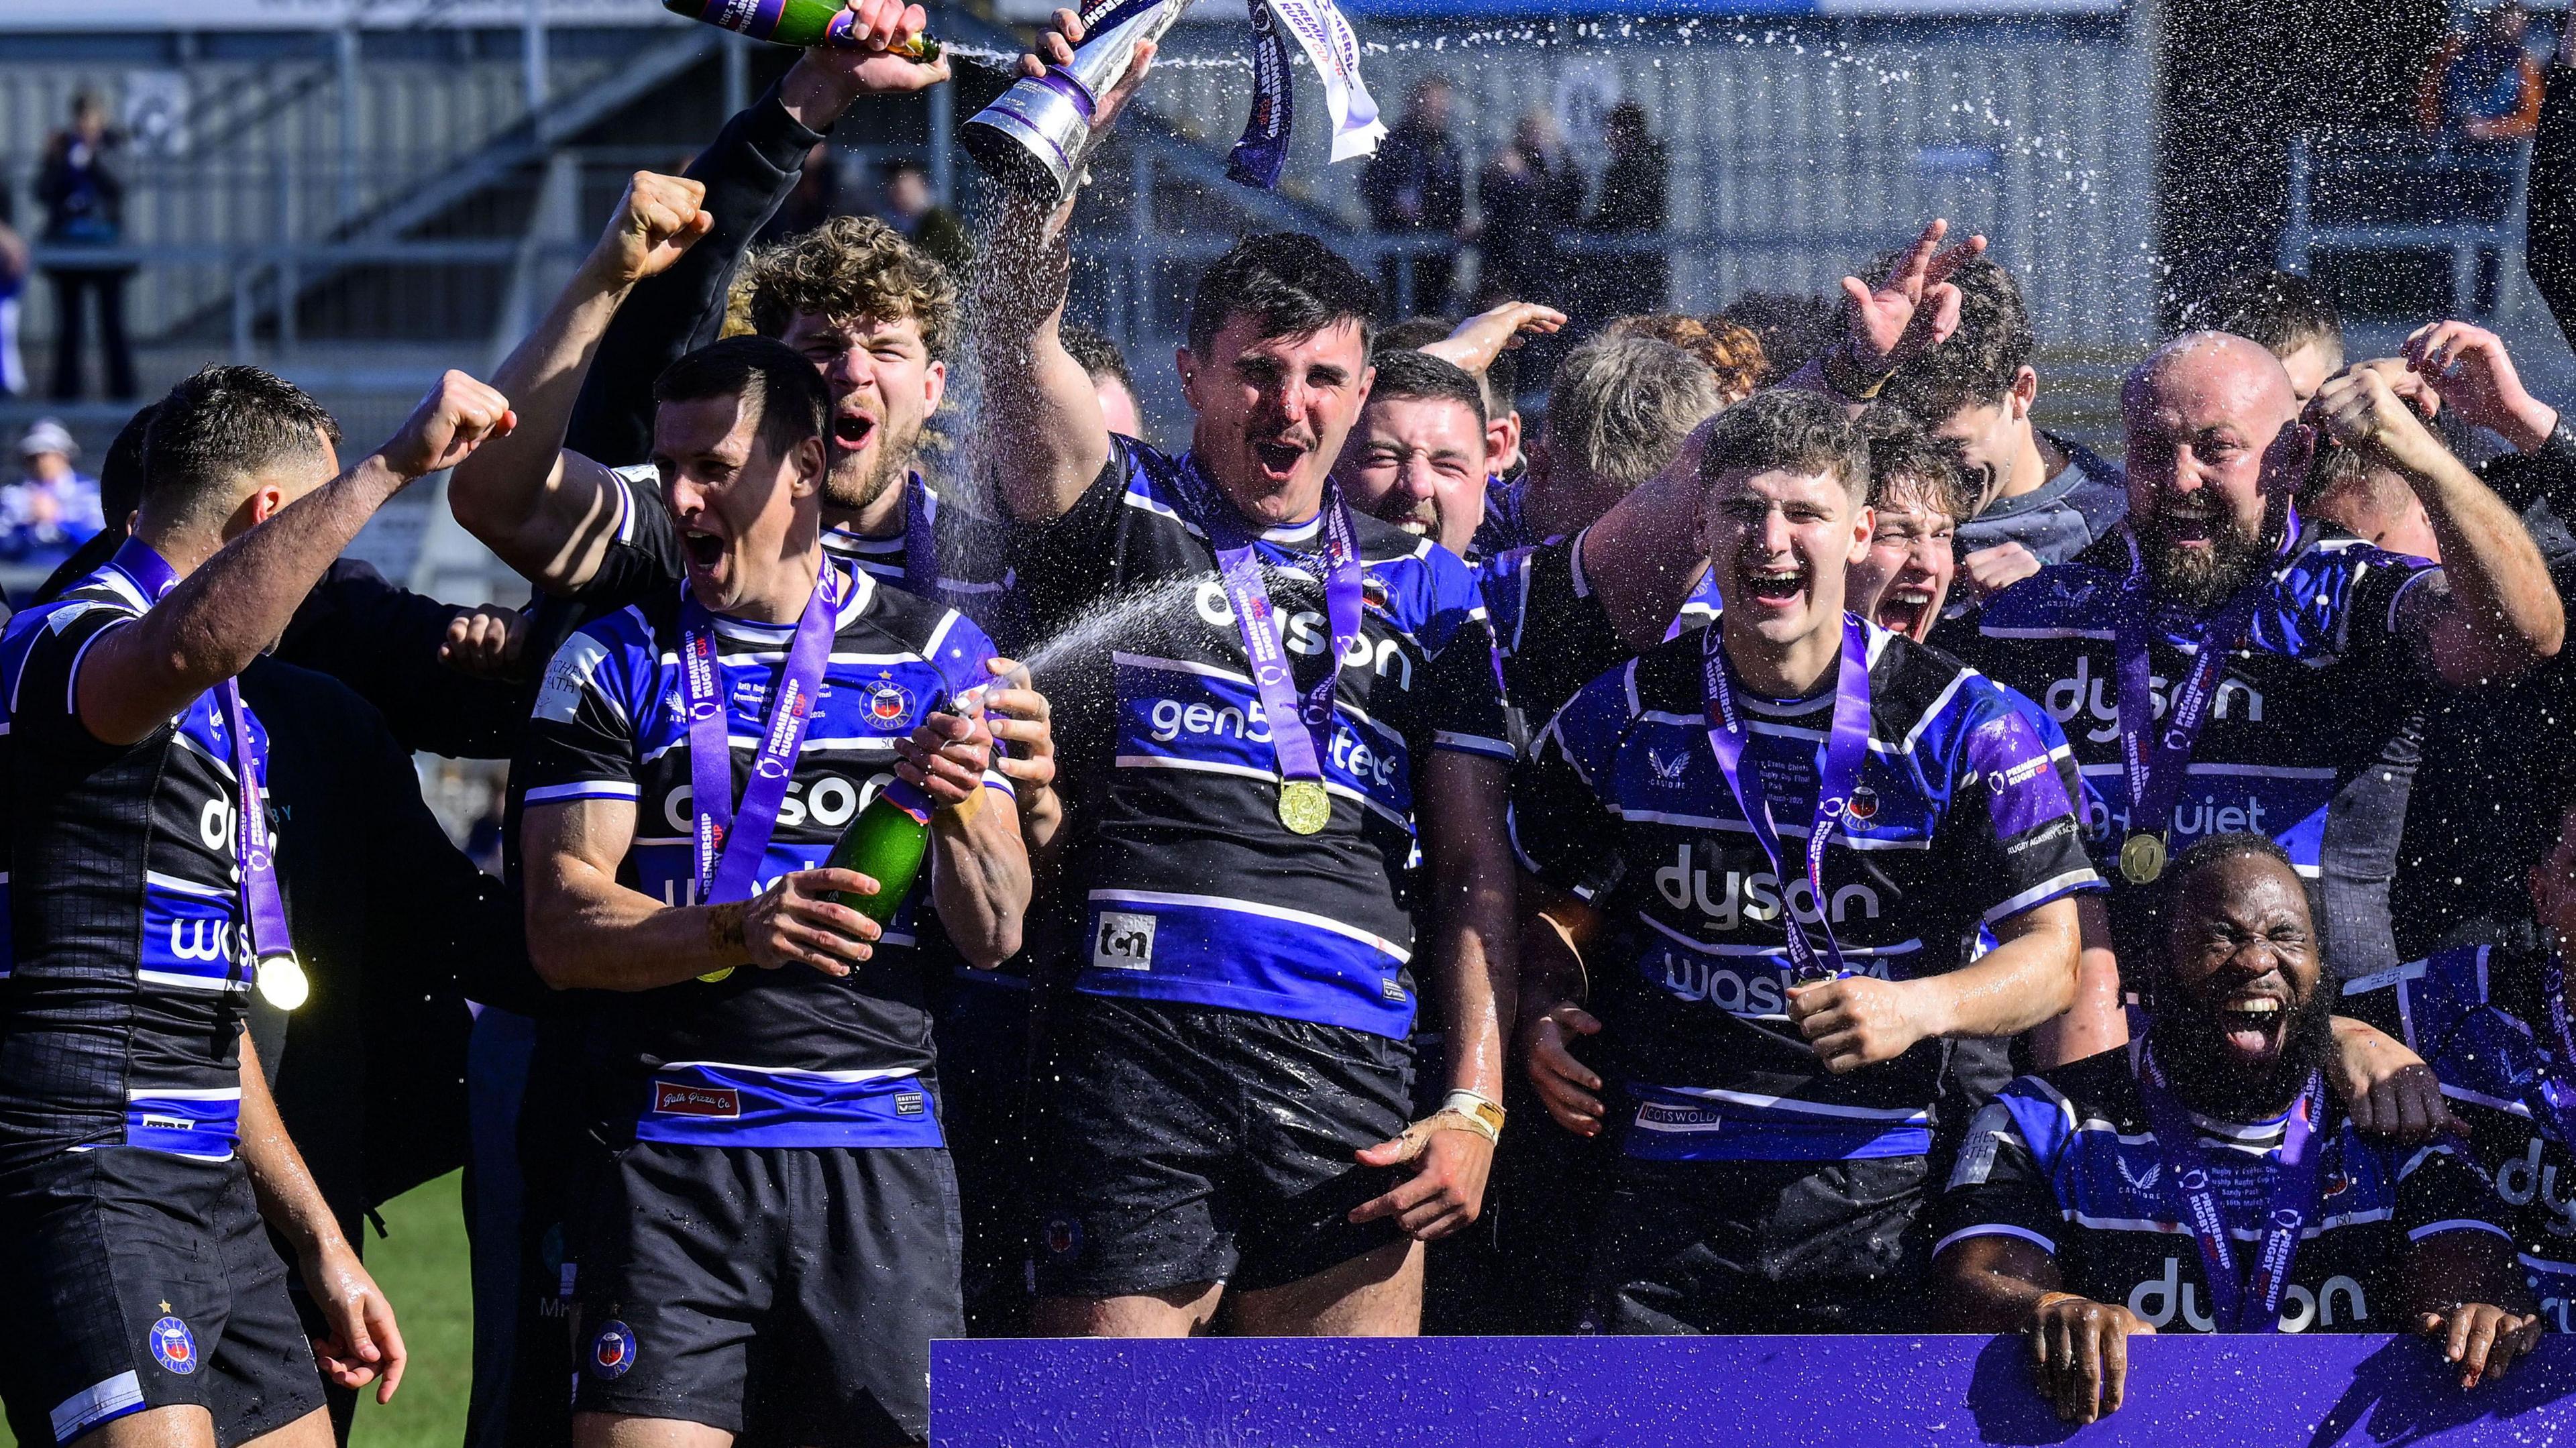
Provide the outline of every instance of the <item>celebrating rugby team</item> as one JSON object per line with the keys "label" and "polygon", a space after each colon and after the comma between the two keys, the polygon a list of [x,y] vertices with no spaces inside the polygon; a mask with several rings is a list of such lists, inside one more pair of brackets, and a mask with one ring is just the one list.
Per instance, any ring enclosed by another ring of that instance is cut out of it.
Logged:
{"label": "celebrating rugby team", "polygon": [[[409,1354],[341,1209],[284,1125],[278,1033],[333,996],[316,902],[374,846],[303,803],[363,712],[406,747],[511,758],[511,887],[444,884],[434,934],[481,1001],[537,1020],[503,1141],[520,1170],[478,1304],[477,1441],[618,1446],[907,1443],[927,1434],[929,1342],[975,1335],[1965,1332],[2022,1334],[2040,1391],[2072,1423],[2119,1408],[2132,1334],[2338,1330],[2420,1334],[2470,1391],[2575,1321],[2576,1056],[2562,968],[2576,939],[2576,675],[2559,662],[2576,557],[2576,426],[2526,390],[2495,334],[2435,319],[2389,358],[2348,360],[2333,309],[2295,276],[2242,277],[2125,373],[2118,464],[2036,427],[2032,329],[2008,265],[1939,221],[1849,279],[1821,332],[1758,318],[1621,317],[1530,378],[1512,349],[1567,319],[1516,303],[1462,321],[1385,318],[1375,283],[1313,236],[1251,236],[1198,276],[1173,368],[1194,420],[1178,452],[1138,437],[1132,366],[1066,317],[1072,210],[997,191],[967,277],[872,220],[751,244],[852,101],[942,83],[947,69],[893,54],[925,21],[898,0],[849,0],[858,49],[812,51],[678,175],[639,173],[572,283],[487,382],[449,372],[391,439],[348,464],[335,420],[291,384],[244,365],[204,369],[137,416],[109,461],[110,533],[0,632],[11,931],[0,986],[0,1387],[20,1443],[327,1445],[358,1390],[391,1397]],[[441,471],[454,517],[537,590],[529,611],[447,610],[337,560],[389,497]],[[927,859],[899,901],[834,846],[887,799],[921,819]],[[2550,240],[2576,200],[2534,180],[2534,275]],[[1081,24],[1060,11],[1025,72],[1068,61]],[[1106,132],[1150,65],[1149,47],[1092,118]]]}

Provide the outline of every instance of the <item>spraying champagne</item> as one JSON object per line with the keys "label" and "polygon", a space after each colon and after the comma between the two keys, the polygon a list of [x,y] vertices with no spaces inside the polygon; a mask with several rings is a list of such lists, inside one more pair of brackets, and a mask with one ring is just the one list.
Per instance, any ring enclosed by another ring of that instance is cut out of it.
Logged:
{"label": "spraying champagne", "polygon": [[[819,45],[845,49],[862,48],[851,34],[851,13],[835,0],[663,0],[666,9],[683,17],[726,28],[762,41],[801,48]],[[935,62],[942,52],[939,43],[921,35],[889,51],[925,64]]]}
{"label": "spraying champagne", "polygon": [[[898,776],[890,777],[867,806],[845,827],[823,866],[850,870],[872,877],[880,887],[875,895],[837,894],[832,898],[881,925],[887,924],[916,884],[928,852],[931,815],[937,806],[919,787]],[[981,714],[981,689],[971,690],[942,711],[971,719]],[[983,798],[980,790],[953,807],[963,816],[981,807]]]}

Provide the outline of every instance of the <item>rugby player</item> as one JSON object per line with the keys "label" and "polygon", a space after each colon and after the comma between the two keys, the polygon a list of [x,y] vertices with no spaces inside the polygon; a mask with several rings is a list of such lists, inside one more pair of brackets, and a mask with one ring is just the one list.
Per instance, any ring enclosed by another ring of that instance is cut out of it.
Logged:
{"label": "rugby player", "polygon": [[2181,320],[2184,331],[2219,331],[2246,338],[2269,350],[2284,366],[2294,398],[2303,405],[2334,375],[2345,368],[2345,342],[2337,310],[2330,298],[2303,276],[2260,267],[2233,275],[2206,297],[2184,310]]}
{"label": "rugby player", "polygon": [[[277,882],[266,792],[268,728],[244,705],[234,677],[274,644],[308,591],[379,506],[413,480],[453,464],[511,425],[508,404],[495,390],[450,371],[389,442],[343,473],[332,418],[302,391],[252,367],[212,367],[190,377],[158,404],[134,531],[110,560],[53,602],[18,613],[0,635],[14,918],[0,1068],[0,1392],[18,1443],[329,1445],[333,1439],[316,1365],[344,1388],[377,1382],[379,1402],[391,1399],[406,1360],[399,1328],[284,1131],[243,1025],[253,988],[289,1007],[304,994]],[[330,1335],[308,1346],[263,1219],[287,1242]]]}
{"label": "rugby player", "polygon": [[2119,876],[2111,902],[2116,949],[2153,953],[2155,882],[2170,854],[2201,835],[2248,829],[2278,839],[2321,892],[2325,958],[2340,979],[2395,967],[2388,888],[2414,770],[2416,721],[2434,682],[2465,686],[2509,676],[2559,648],[2564,612],[2523,523],[2432,436],[2376,370],[2359,369],[2325,383],[2309,412],[2331,437],[2405,473],[2443,544],[2443,567],[2384,552],[2303,517],[2290,504],[2314,444],[2280,363],[2252,341],[2203,332],[2168,343],[2130,373],[2123,390],[2130,509],[2127,522],[2072,562],[2048,568],[1990,600],[1955,643],[1969,663],[2036,700],[2064,725],[2103,811],[2093,835]]}
{"label": "rugby player", "polygon": [[2435,1337],[2468,1386],[2501,1376],[2540,1334],[2488,1184],[2446,1143],[2397,1148],[2366,1143],[2333,1106],[2323,1082],[2331,1002],[2305,886],[2287,851],[2267,837],[2236,831],[2196,842],[2161,885],[2171,898],[2157,955],[2132,958],[2150,995],[2148,1031],[2138,1043],[2013,1082],[1974,1122],[1942,1205],[1934,1268],[1947,1328],[2027,1334],[2041,1390],[2067,1422],[2090,1422],[2122,1404],[2129,1334],[2138,1332],[2399,1331]]}
{"label": "rugby player", "polygon": [[[2082,849],[2079,819],[2038,732],[1999,689],[1947,658],[1846,612],[1846,571],[1870,549],[1867,443],[1839,406],[1811,392],[1775,390],[1726,410],[1702,435],[1702,547],[1724,604],[1716,623],[1665,642],[1585,685],[1557,715],[1514,781],[1511,829],[1536,907],[1524,930],[1532,1006],[1589,1011],[1619,1096],[1620,1180],[1593,1246],[1590,1327],[1621,1332],[1900,1330],[1917,1319],[1923,1198],[1938,1100],[1960,1084],[1946,1037],[2010,1037],[2063,1013],[2076,997],[2080,932],[2074,895],[2101,886]],[[1964,943],[1981,923],[1998,944],[1970,963]],[[1570,1130],[1591,1126],[1558,1097],[1549,1107]]]}
{"label": "rugby player", "polygon": [[[926,1435],[928,1341],[961,1334],[956,1184],[942,1142],[919,934],[932,914],[967,961],[988,968],[1015,952],[1031,885],[1015,809],[985,802],[991,739],[958,700],[986,682],[991,642],[957,611],[883,585],[820,546],[834,403],[813,366],[774,339],[732,338],[683,357],[657,383],[656,463],[688,568],[685,585],[585,626],[555,657],[536,705],[524,828],[530,956],[551,985],[611,993],[589,1013],[590,1128],[615,1154],[575,1214],[583,1357],[573,1429],[577,1444],[702,1444],[749,1432],[809,1445],[917,1440]],[[921,881],[883,928],[838,899],[879,889],[866,875],[818,866],[889,769],[927,801],[931,853]]]}
{"label": "rugby player", "polygon": [[[1222,1302],[1232,1328],[1249,1333],[1411,1334],[1420,1324],[1422,1242],[1475,1219],[1502,1114],[1502,1034],[1515,984],[1511,873],[1500,830],[1508,745],[1475,582],[1453,553],[1353,509],[1328,473],[1367,398],[1371,284],[1310,236],[1247,239],[1210,267],[1197,285],[1176,367],[1195,416],[1190,453],[1176,459],[1108,431],[1089,380],[1058,339],[1071,256],[1065,217],[1013,199],[997,212],[980,262],[977,339],[1000,494],[1018,525],[1017,582],[1042,627],[1090,617],[1110,654],[1074,660],[1106,697],[1065,699],[1059,722],[1069,777],[1083,782],[1066,878],[1089,917],[1038,1114],[1040,1331],[1116,1335],[1175,1335],[1209,1326]],[[1444,1109],[1407,1126],[1417,955],[1438,975],[1450,1053]],[[1024,72],[1069,60],[1080,20],[1061,11]],[[1143,75],[1147,51],[1093,117],[1105,130]]]}
{"label": "rugby player", "polygon": [[1378,349],[1374,352],[1373,379],[1366,404],[1342,449],[1334,471],[1352,506],[1464,557],[1484,517],[1486,433],[1483,391],[1471,375],[1454,364],[1423,351]]}

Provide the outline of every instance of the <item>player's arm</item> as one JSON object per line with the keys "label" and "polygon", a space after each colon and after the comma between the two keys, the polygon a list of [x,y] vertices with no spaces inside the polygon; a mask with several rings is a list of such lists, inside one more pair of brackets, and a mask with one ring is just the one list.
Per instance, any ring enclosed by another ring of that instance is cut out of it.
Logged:
{"label": "player's arm", "polygon": [[76,704],[85,729],[103,743],[122,745],[143,739],[208,689],[237,674],[277,641],[324,571],[386,500],[417,478],[453,465],[487,440],[508,434],[512,414],[503,394],[459,372],[449,371],[390,440],[349,470],[227,543],[134,622],[107,630],[91,646],[76,675]]}
{"label": "player's arm", "polygon": [[2520,518],[2430,432],[2379,370],[2362,366],[2329,380],[2310,403],[2308,415],[2338,441],[2384,459],[2405,477],[2422,503],[2442,548],[2443,570],[2408,589],[2402,621],[2420,654],[2446,684],[2475,685],[2507,678],[2556,653],[2564,638],[2564,611],[2541,555]]}
{"label": "player's arm", "polygon": [[1847,1072],[1900,1055],[1919,1041],[1940,1036],[2002,1037],[2018,1034],[2066,1011],[2076,998],[2082,937],[2076,900],[2061,896],[1990,924],[1999,946],[1971,964],[1940,975],[1901,981],[1858,975],[1791,988],[1788,1013],[1830,1071]]}
{"label": "player's arm", "polygon": [[[1110,438],[1089,376],[1063,347],[1060,328],[1070,275],[1070,202],[1051,211],[1040,203],[1006,192],[998,198],[976,261],[974,341],[984,383],[987,433],[1003,503],[1013,519],[1038,523],[1063,516],[1098,477],[1111,455]],[[1068,64],[1084,30],[1073,11],[1059,10],[1039,40],[1040,52],[1022,57],[1022,74],[1035,77],[1051,64]],[[1106,132],[1144,78],[1154,47],[1145,43],[1121,81],[1102,99],[1091,121],[1094,134]]]}
{"label": "player's arm", "polygon": [[2075,897],[2080,945],[2079,967],[2073,1001],[2065,1013],[2034,1026],[2027,1034],[2035,1069],[2045,1070],[2127,1044],[2129,1034],[2119,967],[2112,945],[2106,897],[2097,892]]}
{"label": "player's arm", "polygon": [[2408,1246],[2407,1277],[2413,1330],[2439,1344],[2446,1359],[2458,1366],[2463,1389],[2503,1378],[2512,1362],[2538,1348],[2544,1324],[2517,1262],[2511,1239],[2496,1230],[2440,1230],[2415,1238]]}
{"label": "player's arm", "polygon": [[1521,980],[1518,1040],[1523,1071],[1552,1118],[1563,1128],[1582,1136],[1597,1136],[1604,1128],[1603,1080],[1572,1054],[1573,1039],[1598,1034],[1602,1024],[1583,1007],[1589,995],[1582,951],[1596,936],[1602,917],[1590,906],[1526,873],[1521,878],[1522,922],[1520,937]]}
{"label": "player's arm", "polygon": [[990,798],[985,775],[992,766],[992,735],[981,720],[935,712],[898,747],[897,775],[921,788],[937,807],[931,817],[933,902],[947,935],[972,967],[992,968],[1019,951],[1024,917],[1031,895],[1031,874],[1017,810]]}
{"label": "player's arm", "polygon": [[528,947],[538,974],[556,989],[644,990],[679,983],[712,971],[748,965],[771,969],[794,963],[838,978],[869,957],[879,930],[874,922],[827,897],[827,892],[875,893],[876,882],[852,870],[814,869],[792,872],[751,900],[674,907],[619,883],[617,873],[633,842],[636,809],[632,800],[593,797],[530,804],[522,825]]}
{"label": "player's arm", "polygon": [[705,189],[694,179],[635,172],[609,226],[543,319],[502,364],[494,383],[517,402],[520,423],[513,435],[459,466],[450,479],[449,503],[459,523],[535,586],[559,592],[576,591],[593,577],[617,531],[622,488],[605,465],[564,448],[565,429],[609,321],[638,282],[668,269],[710,228],[713,219],[700,205]]}
{"label": "player's arm", "polygon": [[334,1383],[351,1391],[376,1381],[378,1404],[390,1402],[403,1375],[407,1352],[392,1309],[344,1235],[283,1125],[246,1027],[238,1038],[241,1085],[238,1147],[265,1221],[294,1246],[305,1287],[330,1324],[331,1337],[313,1342],[317,1364]]}
{"label": "player's arm", "polygon": [[1026,667],[1010,658],[996,657],[986,662],[996,681],[985,691],[986,724],[1009,751],[996,760],[997,767],[1010,781],[1019,811],[1021,836],[1030,859],[1033,878],[1052,877],[1060,861],[1065,810],[1057,786],[1057,763],[1050,701],[1032,685]]}
{"label": "player's arm", "polygon": [[[1431,914],[1431,960],[1444,982],[1449,1013],[1443,1027],[1450,1055],[1450,1088],[1498,1106],[1504,1095],[1505,1029],[1516,1013],[1515,873],[1505,842],[1506,766],[1498,759],[1452,750],[1435,750],[1424,765],[1418,818],[1435,901]],[[1352,1221],[1392,1216],[1409,1236],[1430,1241],[1472,1224],[1480,1214],[1496,1141],[1447,1118],[1447,1108],[1402,1136],[1359,1153],[1361,1162],[1382,1166],[1414,1162],[1416,1174],[1392,1191],[1354,1210]]]}

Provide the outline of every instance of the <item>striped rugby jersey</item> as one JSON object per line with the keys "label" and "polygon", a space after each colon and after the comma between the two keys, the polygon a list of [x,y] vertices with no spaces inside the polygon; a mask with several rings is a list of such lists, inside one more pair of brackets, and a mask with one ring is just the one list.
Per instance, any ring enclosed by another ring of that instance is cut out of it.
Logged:
{"label": "striped rugby jersey", "polygon": [[[2419,748],[2429,684],[2404,634],[2400,604],[2410,588],[2434,570],[2424,560],[2391,554],[2311,521],[2275,573],[2254,614],[2248,645],[2232,652],[2175,804],[2170,845],[2175,854],[2206,834],[2242,830],[2268,835],[2288,851],[2302,876],[2319,883],[2327,958],[2340,976],[2369,974],[2396,966],[2388,894]],[[2099,540],[2074,562],[2049,567],[1989,600],[1968,628],[1941,638],[1976,668],[2032,697],[2064,726],[2099,805],[2093,836],[2107,861],[2129,829],[2129,790],[2120,755],[2115,627],[2129,556],[2125,527]],[[2191,656],[2174,638],[2196,631],[2200,616],[2171,603],[2156,605],[2150,654],[2160,715],[2168,689],[2188,672]],[[2152,895],[2113,881],[2114,932],[2125,956],[2152,948]]]}
{"label": "striped rugby jersey", "polygon": [[2471,1128],[2464,1153],[2495,1188],[2527,1279],[2555,1331],[2576,1331],[2576,1157],[2541,1093],[2541,1071],[2551,1064],[2563,1071],[2576,1063],[2556,1062],[2539,985],[2544,959],[2485,945],[2454,947],[2388,971],[2346,982],[2338,1010],[2400,1038],[2434,1069],[2452,1113]]}
{"label": "striped rugby jersey", "polygon": [[[253,974],[235,867],[239,794],[220,692],[203,693],[162,728],[131,746],[102,745],[82,725],[75,700],[81,662],[97,639],[146,613],[169,568],[145,543],[129,539],[110,560],[52,602],[15,614],[0,633],[0,684],[7,702],[5,816],[12,846],[5,887],[11,923],[0,1014],[0,1167],[22,1165],[64,1150],[123,1144],[213,1160],[229,1159],[237,1134],[240,1093],[237,1036]],[[267,731],[244,705],[256,767],[266,782]]]}
{"label": "striped rugby jersey", "polygon": [[[1089,913],[1076,988],[1090,993],[1221,1007],[1404,1038],[1415,1011],[1408,970],[1424,882],[1417,861],[1415,798],[1421,769],[1435,750],[1509,761],[1483,606],[1465,563],[1437,545],[1355,511],[1364,593],[1361,643],[1342,661],[1330,738],[1319,752],[1333,811],[1328,826],[1312,837],[1290,833],[1277,817],[1278,761],[1196,499],[1217,494],[1184,478],[1185,463],[1119,437],[1101,476],[1062,518],[1020,527],[1014,558],[1019,593],[1042,636],[1106,616],[1098,647],[1066,648],[1037,678],[1054,703],[1064,775],[1079,792],[1070,872]],[[1330,647],[1322,590],[1308,560],[1320,543],[1321,519],[1267,532],[1256,544],[1299,690],[1320,679]]]}
{"label": "striped rugby jersey", "polygon": [[1808,890],[1801,863],[1833,701],[1831,677],[1817,696],[1789,702],[1744,698],[1752,729],[1744,760],[1765,778],[1785,851],[1786,888],[1753,836],[1706,739],[1701,630],[1666,643],[1588,683],[1549,723],[1515,778],[1509,828],[1523,867],[1602,912],[1589,1009],[1602,1020],[1603,1074],[1624,1084],[1637,1107],[1624,1136],[1627,1154],[1653,1159],[1802,1161],[1926,1153],[1934,1104],[1958,1070],[1943,1042],[1925,1041],[1897,1059],[1840,1077],[1826,1072],[1785,1012],[1789,970],[1783,905],[1810,927],[1828,918],[1850,968],[1893,980],[1941,974],[1963,963],[1976,928],[2100,884],[2081,846],[2076,815],[2040,734],[1999,688],[1955,660],[1869,625],[1873,730],[1846,827],[1836,828],[1824,855],[1822,901]]}
{"label": "striped rugby jersey", "polygon": [[[588,1040],[596,1122],[650,1141],[780,1147],[939,1145],[940,1137],[919,1078],[934,1065],[918,931],[931,927],[927,868],[867,962],[839,980],[802,967],[742,968],[720,982],[692,981],[641,992],[598,992],[589,1002]],[[526,775],[528,806],[586,799],[633,801],[636,831],[619,882],[671,905],[694,904],[692,768],[680,665],[680,588],[585,625],[551,661],[535,705]],[[993,643],[957,610],[920,600],[857,572],[839,609],[838,631],[755,890],[794,870],[821,865],[844,827],[892,774],[896,744],[954,695],[984,682]],[[715,617],[737,800],[759,748],[773,686],[795,627]],[[991,771],[985,784],[1009,793],[1008,781]]]}
{"label": "striped rugby jersey", "polygon": [[[2162,1331],[2213,1331],[2214,1322],[2202,1259],[2137,1089],[2132,1044],[2012,1082],[1974,1120],[1936,1214],[1937,1251],[1970,1236],[2004,1235],[2028,1242],[2053,1255],[2067,1292],[2127,1307]],[[2362,1137],[2337,1108],[2310,1147],[2321,1155],[2321,1204],[2295,1252],[2279,1318],[2280,1331],[2413,1331],[2406,1277],[2407,1243],[2452,1230],[2496,1233],[2501,1208],[2473,1167],[2446,1144],[2385,1148]],[[2265,1164],[2278,1153],[2287,1111],[2264,1122],[2238,1123],[2191,1114],[2230,1225],[2240,1271],[2261,1247],[2272,1177]]]}

